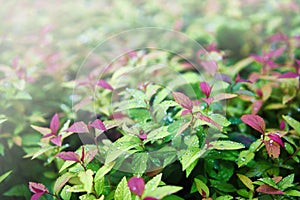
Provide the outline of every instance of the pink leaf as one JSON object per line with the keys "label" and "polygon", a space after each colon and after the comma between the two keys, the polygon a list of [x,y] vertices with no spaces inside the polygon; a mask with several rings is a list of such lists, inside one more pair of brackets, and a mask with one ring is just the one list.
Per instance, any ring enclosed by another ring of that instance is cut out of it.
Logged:
{"label": "pink leaf", "polygon": [[44,134],[43,138],[47,138],[52,136],[56,136],[52,133],[49,133],[45,135]]}
{"label": "pink leaf", "polygon": [[286,48],[282,47],[277,49],[276,49],[267,53],[266,55],[267,57],[271,57],[276,58],[280,56],[284,53],[285,49]]}
{"label": "pink leaf", "polygon": [[101,120],[97,119],[91,124],[90,125],[90,126],[96,128],[96,129],[106,131],[107,130],[104,124]]}
{"label": "pink leaf", "polygon": [[112,90],[113,91],[114,90],[112,86],[104,80],[99,80],[96,85],[101,87],[105,89]]}
{"label": "pink leaf", "polygon": [[218,70],[218,66],[216,61],[211,60],[209,61],[201,61],[200,64],[204,69],[206,71],[210,74],[213,75],[215,75]]}
{"label": "pink leaf", "polygon": [[61,152],[56,155],[58,157],[66,161],[71,161],[80,162],[80,158],[79,155],[74,152],[68,151],[70,152]]}
{"label": "pink leaf", "polygon": [[84,159],[84,163],[87,164],[91,162],[95,157],[97,155],[98,151],[99,150],[95,149],[93,150],[89,150],[86,154],[86,155]]}
{"label": "pink leaf", "polygon": [[147,138],[147,134],[145,133],[141,134],[139,134],[138,137],[142,140],[146,140]]}
{"label": "pink leaf", "polygon": [[288,36],[283,33],[279,33],[275,34],[269,37],[268,39],[271,41],[288,41]]}
{"label": "pink leaf", "polygon": [[204,93],[207,99],[210,95],[212,87],[206,82],[200,82],[200,88],[203,93],[203,95]]}
{"label": "pink leaf", "polygon": [[31,192],[36,193],[49,193],[49,190],[45,187],[46,186],[40,183],[33,182],[29,182],[29,188]]}
{"label": "pink leaf", "polygon": [[172,94],[176,102],[182,106],[184,108],[191,111],[193,108],[193,102],[190,100],[191,99],[184,94],[179,92],[172,92]]}
{"label": "pink leaf", "polygon": [[191,112],[189,111],[191,110],[184,109],[186,110],[183,110],[180,116],[183,116]]}
{"label": "pink leaf", "polygon": [[296,62],[299,67],[300,67],[300,60],[296,59],[295,60]]}
{"label": "pink leaf", "polygon": [[266,135],[272,140],[277,143],[281,146],[284,147],[284,144],[279,134],[273,133]]}
{"label": "pink leaf", "polygon": [[59,117],[57,113],[52,117],[52,119],[50,124],[50,128],[53,134],[57,134],[57,132],[59,128]]}
{"label": "pink leaf", "polygon": [[256,190],[258,192],[266,194],[284,194],[284,192],[283,192],[280,190],[279,190],[267,185],[263,185],[259,186]]}
{"label": "pink leaf", "polygon": [[283,130],[285,129],[286,125],[284,120],[281,120],[280,125],[280,129]]}
{"label": "pink leaf", "polygon": [[62,144],[62,137],[60,134],[59,136],[55,136],[55,137],[50,139],[50,141],[54,144],[58,146],[61,146]]}
{"label": "pink leaf", "polygon": [[70,132],[81,133],[88,133],[89,131],[87,125],[82,121],[78,122],[76,122],[70,127],[66,130],[66,132]]}
{"label": "pink leaf", "polygon": [[46,193],[37,193],[33,195],[32,195],[30,200],[37,200],[44,194]]}
{"label": "pink leaf", "polygon": [[241,117],[241,120],[246,124],[250,126],[254,129],[258,131],[263,134],[264,134],[265,130],[265,124],[264,120],[260,116],[253,114],[246,114]]}
{"label": "pink leaf", "polygon": [[144,191],[145,187],[145,183],[143,178],[133,177],[128,180],[128,186],[131,192],[132,192],[140,197],[141,197]]}
{"label": "pink leaf", "polygon": [[295,78],[299,76],[297,73],[293,72],[287,72],[285,73],[280,75],[278,78]]}
{"label": "pink leaf", "polygon": [[236,83],[243,82],[252,83],[252,82],[246,79],[241,78],[239,74],[237,74],[235,81]]}
{"label": "pink leaf", "polygon": [[208,117],[203,115],[199,113],[198,112],[197,116],[199,119],[209,123],[213,125],[219,129],[220,130],[223,128],[217,123]]}
{"label": "pink leaf", "polygon": [[264,63],[264,60],[262,56],[258,55],[251,55],[251,56],[256,62],[260,63]]}
{"label": "pink leaf", "polygon": [[252,105],[251,113],[253,114],[257,114],[262,106],[263,104],[263,100],[256,100]]}
{"label": "pink leaf", "polygon": [[142,200],[159,200],[157,198],[151,197],[146,197]]}
{"label": "pink leaf", "polygon": [[208,106],[214,101],[214,98],[210,97],[211,98],[201,98],[201,100],[205,102]]}

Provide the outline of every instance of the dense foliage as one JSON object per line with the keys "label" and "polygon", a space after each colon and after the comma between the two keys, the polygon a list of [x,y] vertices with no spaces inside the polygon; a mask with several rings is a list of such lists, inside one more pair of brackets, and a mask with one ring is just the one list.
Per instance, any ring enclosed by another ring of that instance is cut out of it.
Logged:
{"label": "dense foliage", "polygon": [[[1,37],[0,92],[0,199],[80,199],[84,200],[105,199],[127,200],[184,199],[298,199],[300,195],[300,173],[297,169],[300,161],[300,90],[300,4],[297,0],[277,1],[236,0],[202,1],[108,1],[98,2],[81,0],[75,2],[45,1],[3,2],[0,14],[4,20],[0,28]],[[139,29],[143,27],[160,27]]]}

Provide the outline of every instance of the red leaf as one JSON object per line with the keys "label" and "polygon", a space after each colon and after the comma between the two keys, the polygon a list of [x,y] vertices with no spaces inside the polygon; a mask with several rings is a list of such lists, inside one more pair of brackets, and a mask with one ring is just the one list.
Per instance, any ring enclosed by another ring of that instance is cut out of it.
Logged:
{"label": "red leaf", "polygon": [[53,134],[57,134],[57,132],[59,128],[59,117],[57,113],[52,117],[52,119],[50,124],[50,128]]}
{"label": "red leaf", "polygon": [[147,138],[147,134],[145,133],[141,133],[143,134],[139,134],[138,137],[142,140],[146,140]]}
{"label": "red leaf", "polygon": [[71,161],[80,162],[80,158],[79,155],[74,152],[68,151],[70,152],[61,152],[56,155],[58,157],[66,161]]}
{"label": "red leaf", "polygon": [[283,192],[280,190],[279,190],[267,185],[263,185],[259,186],[256,190],[258,192],[266,194],[284,194],[284,192]]}
{"label": "red leaf", "polygon": [[59,136],[55,136],[55,137],[50,139],[50,141],[54,144],[58,146],[61,146],[62,144],[62,137],[60,134]]}
{"label": "red leaf", "polygon": [[241,117],[241,120],[246,124],[250,126],[254,129],[258,131],[263,134],[264,134],[265,130],[265,124],[264,120],[260,116],[253,114],[246,114]]}
{"label": "red leaf", "polygon": [[83,161],[85,157],[85,150],[84,146],[82,146],[81,159],[81,161]]}
{"label": "red leaf", "polygon": [[297,73],[293,72],[287,72],[285,73],[280,75],[278,78],[295,78],[299,76]]}
{"label": "red leaf", "polygon": [[90,126],[96,128],[96,129],[106,131],[107,130],[104,124],[101,120],[97,119],[91,124],[90,125]]}
{"label": "red leaf", "polygon": [[37,193],[33,195],[32,195],[30,200],[37,200],[45,193]]}
{"label": "red leaf", "polygon": [[265,146],[269,156],[274,158],[278,158],[280,154],[280,146],[277,142],[273,142],[273,140],[268,140],[270,141],[264,141]]}
{"label": "red leaf", "polygon": [[113,87],[104,80],[99,80],[96,85],[101,87],[105,89],[112,90],[113,91],[114,90]]}
{"label": "red leaf", "polygon": [[203,95],[204,93],[207,99],[210,95],[212,87],[206,82],[200,82],[200,88],[203,93]]}
{"label": "red leaf", "polygon": [[89,131],[87,125],[82,121],[78,122],[76,122],[70,127],[66,130],[66,132],[70,132],[81,133],[88,133]]}
{"label": "red leaf", "polygon": [[279,134],[273,133],[266,135],[272,140],[277,143],[284,148],[284,144]]}
{"label": "red leaf", "polygon": [[256,101],[252,104],[251,114],[252,113],[253,114],[257,114],[262,106],[263,104],[263,100],[258,100]]}
{"label": "red leaf", "polygon": [[46,186],[40,183],[33,182],[29,182],[29,188],[31,192],[36,193],[49,193],[49,190],[45,187]]}
{"label": "red leaf", "polygon": [[199,119],[209,123],[213,125],[219,129],[220,130],[223,128],[217,123],[208,117],[203,115],[199,113],[198,112],[197,116]]}
{"label": "red leaf", "polygon": [[172,92],[172,94],[176,102],[182,106],[184,108],[191,111],[193,108],[193,102],[190,100],[191,99],[184,94],[179,92]]}
{"label": "red leaf", "polygon": [[140,197],[141,197],[144,191],[145,187],[145,183],[143,178],[133,177],[128,180],[128,186],[131,192],[132,192]]}

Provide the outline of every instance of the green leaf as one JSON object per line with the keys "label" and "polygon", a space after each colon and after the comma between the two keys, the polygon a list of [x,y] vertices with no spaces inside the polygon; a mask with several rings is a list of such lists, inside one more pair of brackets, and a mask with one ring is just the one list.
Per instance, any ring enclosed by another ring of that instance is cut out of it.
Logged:
{"label": "green leaf", "polygon": [[92,193],[93,189],[93,171],[89,169],[90,170],[84,171],[82,171],[78,173],[78,176],[80,180],[83,185],[84,189],[87,193]]}
{"label": "green leaf", "polygon": [[232,196],[228,195],[223,195],[225,196],[220,196],[217,198],[215,199],[218,200],[231,200],[234,198]]}
{"label": "green leaf", "polygon": [[254,191],[254,186],[251,180],[252,179],[250,179],[246,176],[241,174],[237,174],[238,177],[245,186],[252,191]]}
{"label": "green leaf", "polygon": [[282,190],[285,190],[286,188],[294,186],[292,183],[293,183],[294,179],[294,174],[291,174],[289,175],[284,178],[278,183],[278,187]]}
{"label": "green leaf", "polygon": [[0,144],[0,156],[4,156],[5,150],[4,146],[1,142]]}
{"label": "green leaf", "polygon": [[158,199],[162,199],[164,197],[173,193],[175,193],[182,189],[182,187],[174,186],[162,186],[151,192],[151,197],[157,198]]}
{"label": "green leaf", "polygon": [[209,116],[212,120],[216,122],[223,127],[226,127],[230,125],[231,123],[231,122],[227,120],[227,118],[220,114],[213,114]]}
{"label": "green leaf", "polygon": [[300,191],[296,190],[287,190],[289,191],[285,191],[285,193],[286,195],[300,197]]}
{"label": "green leaf", "polygon": [[243,150],[245,151],[241,151],[239,155],[239,157],[237,161],[238,167],[241,167],[248,164],[252,159],[253,161],[253,159],[255,155],[254,153],[248,150]]}
{"label": "green leaf", "polygon": [[110,172],[110,171],[113,167],[115,163],[113,162],[109,163],[104,165],[97,171],[94,179],[95,181],[96,182],[101,179],[109,172]]}
{"label": "green leaf", "polygon": [[156,95],[154,100],[153,102],[153,106],[155,106],[159,104],[170,94],[170,90],[166,88],[165,88],[161,90],[160,90],[157,95]]}
{"label": "green leaf", "polygon": [[12,170],[9,171],[5,173],[0,176],[0,183],[4,181],[12,172]]}
{"label": "green leaf", "polygon": [[162,199],[163,200],[184,200],[184,199],[175,195],[169,195],[171,196],[167,196]]}
{"label": "green leaf", "polygon": [[60,194],[60,195],[63,200],[70,200],[72,193],[67,190],[72,186],[67,185],[64,187],[63,188]]}
{"label": "green leaf", "polygon": [[173,133],[168,132],[167,130],[167,126],[162,126],[164,127],[161,127],[152,131],[148,134],[147,138],[144,142],[145,144],[151,141],[152,142],[153,142],[160,139],[164,138],[172,134]]}
{"label": "green leaf", "polygon": [[105,180],[103,176],[102,178],[96,181],[94,181],[94,188],[96,192],[97,195],[100,196],[100,193],[101,195],[104,189],[104,186]]}
{"label": "green leaf", "polygon": [[54,185],[53,192],[54,190],[54,194],[55,193],[59,192],[64,185],[74,176],[72,173],[66,173],[64,174],[58,178],[57,179]]}
{"label": "green leaf", "polygon": [[231,184],[221,181],[217,181],[212,179],[210,179],[210,182],[212,186],[219,190],[227,193],[236,191],[235,187]]}
{"label": "green leaf", "polygon": [[115,192],[114,199],[117,200],[129,200],[133,199],[131,197],[131,193],[128,187],[126,177],[123,177],[123,178],[119,184],[118,185]]}
{"label": "green leaf", "polygon": [[182,165],[182,169],[183,171],[185,170],[204,154],[206,151],[205,149],[193,148],[188,148],[190,149],[180,151],[179,154],[179,159]]}
{"label": "green leaf", "polygon": [[78,198],[81,200],[97,200],[95,196],[94,195],[86,194],[81,196]]}
{"label": "green leaf", "polygon": [[147,167],[148,153],[144,152],[139,152],[141,153],[137,153],[133,155],[132,166],[133,171],[136,173],[144,173]]}
{"label": "green leaf", "polygon": [[157,175],[146,183],[145,188],[144,195],[142,196],[146,196],[145,197],[149,195],[151,195],[152,192],[156,190],[159,185],[160,182],[162,177],[162,174],[159,174]]}
{"label": "green leaf", "polygon": [[266,183],[265,184],[270,186],[276,189],[280,189],[279,188],[273,179],[269,177],[267,177],[263,178],[258,179],[258,181],[252,182],[256,184],[260,182]]}
{"label": "green leaf", "polygon": [[200,180],[195,178],[194,180],[196,185],[196,187],[198,191],[200,194],[201,195],[204,197],[209,197],[209,189],[205,183]]}
{"label": "green leaf", "polygon": [[71,187],[66,190],[66,192],[75,193],[77,193],[86,192],[84,186],[82,185],[75,185]]}
{"label": "green leaf", "polygon": [[291,117],[290,116],[286,116],[284,115],[282,116],[285,121],[299,134],[300,134],[300,122],[299,122]]}
{"label": "green leaf", "polygon": [[7,196],[25,197],[30,196],[30,192],[28,186],[24,185],[17,185],[15,186],[14,186],[7,191],[2,195]]}
{"label": "green leaf", "polygon": [[140,145],[140,140],[138,137],[129,135],[126,135],[120,138],[112,144],[110,146],[108,150],[109,154],[108,152],[105,162],[106,164],[109,163],[110,163],[115,160],[120,156],[125,153],[128,153],[128,150],[132,149]]}
{"label": "green leaf", "polygon": [[213,146],[211,148],[219,150],[233,150],[245,148],[245,146],[243,144],[231,141],[227,141],[223,140],[225,141],[214,141],[209,144]]}

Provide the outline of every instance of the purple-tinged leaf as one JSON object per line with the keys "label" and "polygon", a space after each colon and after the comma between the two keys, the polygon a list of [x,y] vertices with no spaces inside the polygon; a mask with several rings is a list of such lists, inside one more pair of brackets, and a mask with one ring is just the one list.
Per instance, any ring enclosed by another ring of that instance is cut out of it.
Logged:
{"label": "purple-tinged leaf", "polygon": [[88,133],[89,131],[87,125],[82,121],[78,122],[76,122],[70,127],[65,131],[67,132],[82,133]]}
{"label": "purple-tinged leaf", "polygon": [[46,193],[37,193],[33,195],[32,195],[30,199],[31,200],[37,200],[44,194]]}
{"label": "purple-tinged leaf", "polygon": [[97,119],[95,121],[90,124],[90,126],[99,130],[107,131],[105,130],[107,130],[104,124],[101,120]]}
{"label": "purple-tinged leaf", "polygon": [[256,93],[261,99],[263,97],[263,93],[261,89],[257,89],[256,92]]}
{"label": "purple-tinged leaf", "polygon": [[272,140],[277,143],[284,148],[284,144],[279,134],[273,133],[266,135]]}
{"label": "purple-tinged leaf", "polygon": [[283,130],[285,129],[286,125],[284,120],[281,120],[280,125],[280,129]]}
{"label": "purple-tinged leaf", "polygon": [[218,74],[214,77],[218,80],[220,80],[227,83],[231,84],[232,80],[231,82],[231,77],[225,74]]}
{"label": "purple-tinged leaf", "polygon": [[43,138],[48,138],[49,137],[56,136],[52,133],[49,133],[45,135],[44,134]]}
{"label": "purple-tinged leaf", "polygon": [[257,114],[261,108],[263,104],[263,100],[257,100],[252,104],[251,109],[251,113],[253,114]]}
{"label": "purple-tinged leaf", "polygon": [[56,155],[58,157],[66,161],[71,161],[80,162],[80,158],[79,155],[74,152],[68,151],[70,152],[61,152]]}
{"label": "purple-tinged leaf", "polygon": [[146,140],[147,138],[147,134],[145,133],[141,133],[143,134],[139,134],[138,137],[142,140]]}
{"label": "purple-tinged leaf", "polygon": [[182,107],[191,111],[193,108],[193,103],[190,98],[185,95],[185,94],[178,92],[172,92],[172,94],[176,102],[182,106]]}
{"label": "purple-tinged leaf", "polygon": [[264,63],[264,58],[262,56],[258,55],[251,54],[253,55],[249,56],[254,59],[256,62],[260,63]]}
{"label": "purple-tinged leaf", "polygon": [[216,61],[212,60],[208,61],[200,61],[200,64],[204,69],[206,71],[211,75],[215,75],[218,70],[218,66]]}
{"label": "purple-tinged leaf", "polygon": [[299,76],[300,76],[300,75],[294,72],[287,72],[285,73],[280,75],[278,78],[295,78]]}
{"label": "purple-tinged leaf", "polygon": [[29,182],[29,188],[31,192],[36,193],[49,193],[49,191],[46,187],[46,186],[40,183],[33,182]]}
{"label": "purple-tinged leaf", "polygon": [[283,54],[285,50],[285,48],[283,47],[276,49],[267,53],[266,56],[270,58],[272,57],[273,58],[277,58]]}
{"label": "purple-tinged leaf", "polygon": [[215,95],[214,96],[214,102],[215,102],[219,101],[233,98],[237,97],[237,94],[223,93],[219,93]]}
{"label": "purple-tinged leaf", "polygon": [[300,67],[300,60],[296,59],[295,60],[296,62],[299,67]]}
{"label": "purple-tinged leaf", "polygon": [[97,86],[99,86],[105,89],[112,90],[113,91],[114,90],[112,86],[104,80],[100,80],[97,82]]}
{"label": "purple-tinged leaf", "polygon": [[200,88],[203,93],[203,95],[204,93],[207,99],[210,95],[212,87],[206,82],[200,82],[199,87],[200,85]]}
{"label": "purple-tinged leaf", "polygon": [[59,117],[57,113],[52,117],[50,125],[50,128],[53,134],[56,134],[59,128],[59,124],[60,126],[59,121]]}
{"label": "purple-tinged leaf", "polygon": [[19,61],[19,57],[17,56],[15,56],[12,62],[12,67],[13,69],[17,69]]}
{"label": "purple-tinged leaf", "polygon": [[196,106],[200,104],[201,102],[198,100],[193,100],[192,103],[193,101],[193,106]]}
{"label": "purple-tinged leaf", "polygon": [[131,192],[132,192],[140,197],[141,197],[144,191],[145,187],[145,183],[143,178],[133,177],[128,180],[128,186]]}
{"label": "purple-tinged leaf", "polygon": [[238,73],[235,79],[236,84],[237,83],[242,82],[249,83],[253,83],[249,80],[241,78],[239,74]]}
{"label": "purple-tinged leaf", "polygon": [[265,130],[265,124],[264,120],[260,116],[253,114],[246,114],[241,117],[241,119],[243,122],[251,127],[256,130],[263,134],[264,134]]}
{"label": "purple-tinged leaf", "polygon": [[199,119],[209,123],[215,126],[216,127],[220,130],[222,129],[221,125],[220,125],[213,120],[208,117],[203,115],[199,113],[198,112],[197,116]]}
{"label": "purple-tinged leaf", "polygon": [[212,97],[208,97],[210,98],[201,98],[201,100],[205,102],[208,106],[214,101],[214,98]]}
{"label": "purple-tinged leaf", "polygon": [[84,163],[87,164],[91,162],[95,157],[97,155],[98,151],[97,149],[93,149],[95,150],[91,150],[87,151],[86,155],[85,156]]}
{"label": "purple-tinged leaf", "polygon": [[284,192],[275,188],[272,187],[268,185],[263,184],[265,185],[260,185],[256,190],[257,192],[267,194],[284,194]]}
{"label": "purple-tinged leaf", "polygon": [[151,197],[146,197],[142,200],[159,200],[157,198]]}
{"label": "purple-tinged leaf", "polygon": [[216,43],[213,42],[209,44],[206,49],[209,53],[210,52],[214,51],[220,53],[221,51],[216,48]]}
{"label": "purple-tinged leaf", "polygon": [[189,114],[187,113],[191,113],[191,111],[186,109],[184,110],[183,110],[180,116],[183,116]]}
{"label": "purple-tinged leaf", "polygon": [[59,136],[55,136],[55,137],[50,139],[50,141],[54,144],[58,146],[62,146],[62,137],[60,134]]}

